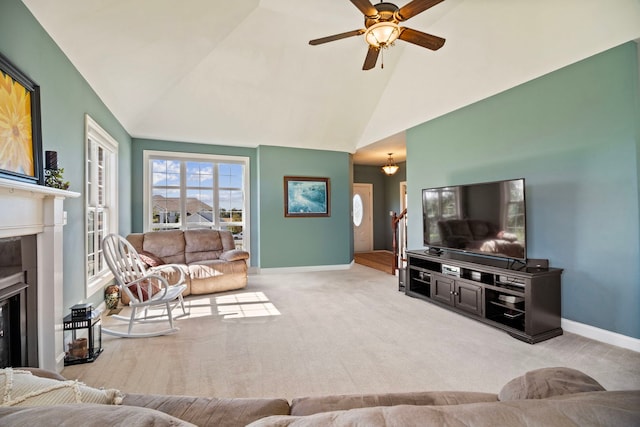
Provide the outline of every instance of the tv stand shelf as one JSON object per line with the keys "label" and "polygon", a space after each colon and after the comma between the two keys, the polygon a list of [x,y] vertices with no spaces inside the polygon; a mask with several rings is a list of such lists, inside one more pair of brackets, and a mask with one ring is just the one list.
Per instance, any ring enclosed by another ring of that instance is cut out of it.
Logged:
{"label": "tv stand shelf", "polygon": [[560,324],[561,314],[561,275],[563,270],[558,268],[527,268],[525,264],[520,263],[516,265],[513,261],[446,252],[436,253],[416,250],[407,252],[408,260],[405,293],[409,296],[419,298],[501,329],[518,339],[532,344],[563,334]]}

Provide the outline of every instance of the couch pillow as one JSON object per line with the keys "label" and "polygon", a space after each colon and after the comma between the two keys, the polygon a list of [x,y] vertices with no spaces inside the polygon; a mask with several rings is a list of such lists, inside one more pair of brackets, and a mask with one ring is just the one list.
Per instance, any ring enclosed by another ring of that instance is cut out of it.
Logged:
{"label": "couch pillow", "polygon": [[70,403],[94,403],[114,405],[122,404],[122,394],[116,389],[98,389],[89,387],[79,381],[63,381],[35,376],[31,372],[9,368],[0,369],[0,391],[2,398],[1,406],[33,406],[54,405]]}
{"label": "couch pillow", "polygon": [[143,251],[139,252],[140,259],[145,263],[147,267],[156,267],[162,265],[166,264],[165,263],[162,259],[150,252],[146,251]]}
{"label": "couch pillow", "polygon": [[555,367],[551,368],[546,368],[530,371],[519,377],[513,379],[504,386],[499,393],[498,397],[500,401],[504,401],[526,399],[542,399],[554,396],[584,392],[599,391],[605,391],[605,389],[594,379],[580,371],[564,367]]}
{"label": "couch pillow", "polygon": [[128,288],[140,301],[146,301],[152,296],[159,292],[161,289],[160,285],[157,284],[150,280],[146,280],[139,283],[129,285]]}

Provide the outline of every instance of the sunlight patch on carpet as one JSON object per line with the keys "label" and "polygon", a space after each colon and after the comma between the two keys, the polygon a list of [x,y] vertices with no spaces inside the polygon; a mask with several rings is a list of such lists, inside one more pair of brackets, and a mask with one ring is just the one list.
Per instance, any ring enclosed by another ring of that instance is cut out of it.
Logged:
{"label": "sunlight patch on carpet", "polygon": [[275,316],[282,315],[279,311],[263,292],[247,292],[216,297],[216,303],[218,306],[218,314],[225,319],[254,318],[258,317]]}

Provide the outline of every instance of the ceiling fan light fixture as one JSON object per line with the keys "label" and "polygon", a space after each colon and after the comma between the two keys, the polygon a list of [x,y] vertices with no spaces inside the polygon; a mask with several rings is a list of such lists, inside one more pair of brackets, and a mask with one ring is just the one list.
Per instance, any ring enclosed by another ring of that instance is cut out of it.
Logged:
{"label": "ceiling fan light fixture", "polygon": [[371,46],[378,48],[383,48],[388,47],[394,43],[400,35],[401,29],[397,23],[390,21],[386,21],[377,23],[367,28],[365,32],[365,41]]}
{"label": "ceiling fan light fixture", "polygon": [[387,163],[383,166],[382,165],[382,170],[385,174],[390,176],[394,174],[398,171],[399,167],[399,165],[398,167],[391,156],[393,154],[388,152],[389,156]]}

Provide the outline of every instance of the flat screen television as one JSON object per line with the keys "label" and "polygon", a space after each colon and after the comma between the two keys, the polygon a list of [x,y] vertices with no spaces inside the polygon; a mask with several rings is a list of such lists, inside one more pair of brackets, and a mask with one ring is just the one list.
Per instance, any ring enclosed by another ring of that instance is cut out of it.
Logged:
{"label": "flat screen television", "polygon": [[523,178],[500,181],[422,189],[423,225],[424,246],[431,250],[441,250],[461,252],[526,261],[526,224],[525,183]]}

